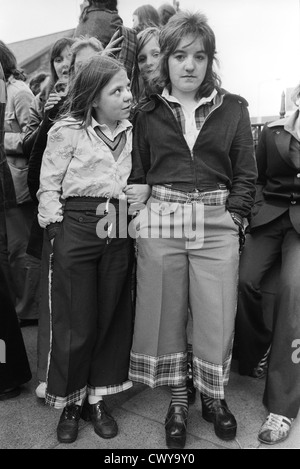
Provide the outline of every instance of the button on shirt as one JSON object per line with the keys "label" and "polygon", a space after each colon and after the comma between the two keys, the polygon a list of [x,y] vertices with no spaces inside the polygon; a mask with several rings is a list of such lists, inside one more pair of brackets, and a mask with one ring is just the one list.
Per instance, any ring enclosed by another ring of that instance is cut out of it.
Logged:
{"label": "button on shirt", "polygon": [[117,198],[124,196],[123,191],[131,171],[132,131],[132,125],[127,119],[120,122],[112,134],[107,125],[100,125],[101,129],[109,139],[113,140],[119,133],[125,131],[126,143],[116,162],[108,147],[94,130],[99,124],[93,117],[91,125],[86,128],[81,128],[79,123],[72,118],[61,120],[53,125],[48,134],[47,146],[43,156],[40,179],[40,186],[37,196],[39,200],[39,212],[38,217],[40,225],[44,228],[50,223],[61,222],[63,218],[63,208],[61,199],[79,196]]}

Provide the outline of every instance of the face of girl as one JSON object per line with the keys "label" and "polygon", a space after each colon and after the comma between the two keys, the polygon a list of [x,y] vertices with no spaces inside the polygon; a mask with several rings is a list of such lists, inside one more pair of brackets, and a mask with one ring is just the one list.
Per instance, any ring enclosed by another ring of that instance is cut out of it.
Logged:
{"label": "face of girl", "polygon": [[95,56],[98,52],[90,46],[88,45],[79,50],[76,54],[75,60],[74,63],[74,70],[75,74],[76,74],[82,65],[84,63],[91,57]]}
{"label": "face of girl", "polygon": [[69,72],[70,65],[71,59],[71,55],[70,46],[66,46],[61,52],[59,56],[55,57],[54,61],[53,62],[54,68],[56,72],[58,79],[64,78],[64,77],[68,76]]}
{"label": "face of girl", "polygon": [[208,62],[208,57],[204,49],[203,43],[202,39],[189,35],[187,35],[181,39],[175,51],[170,56],[168,60],[169,72],[172,90],[172,95],[178,98],[194,98],[200,85],[202,84],[206,74]]}
{"label": "face of girl", "polygon": [[148,81],[150,75],[156,67],[158,63],[159,59],[160,50],[157,37],[153,36],[145,45],[141,50],[137,57],[140,74],[144,81]]}
{"label": "face of girl", "polygon": [[133,15],[132,20],[132,28],[136,28],[138,26],[139,22],[138,16],[137,15]]}
{"label": "face of girl", "polygon": [[126,71],[122,69],[114,75],[106,86],[102,90],[99,96],[94,100],[93,107],[95,111],[97,123],[106,124],[110,129],[115,129],[118,121],[129,117],[131,107],[132,97],[130,89],[130,83]]}

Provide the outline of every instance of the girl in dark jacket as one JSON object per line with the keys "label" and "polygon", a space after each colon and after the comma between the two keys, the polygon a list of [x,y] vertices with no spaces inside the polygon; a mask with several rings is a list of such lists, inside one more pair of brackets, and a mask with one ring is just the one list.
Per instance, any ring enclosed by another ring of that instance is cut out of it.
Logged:
{"label": "girl in dark jacket", "polygon": [[[155,93],[145,105],[137,111],[134,131],[132,183],[147,183],[153,190],[146,206],[135,219],[138,252],[137,265],[137,294],[135,327],[130,368],[130,379],[155,387],[164,385],[171,387],[172,397],[165,423],[166,443],[169,448],[181,448],[185,446],[188,411],[187,379],[187,338],[186,329],[189,305],[192,315],[193,373],[195,386],[201,393],[203,418],[214,423],[215,434],[228,441],[236,436],[236,422],[225,401],[225,389],[229,376],[237,296],[237,280],[239,260],[239,234],[243,229],[243,219],[249,215],[254,199],[256,172],[250,121],[246,101],[239,96],[224,92],[213,69],[215,54],[215,37],[204,16],[199,14],[179,13],[171,18],[160,34],[161,58],[156,82],[162,93]],[[133,189],[129,183],[126,194],[130,203]]]}

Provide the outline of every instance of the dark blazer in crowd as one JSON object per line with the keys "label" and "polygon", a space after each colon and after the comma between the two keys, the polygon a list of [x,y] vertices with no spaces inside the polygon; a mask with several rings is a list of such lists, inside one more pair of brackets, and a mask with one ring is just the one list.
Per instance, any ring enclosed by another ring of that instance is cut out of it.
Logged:
{"label": "dark blazer in crowd", "polygon": [[289,211],[289,215],[292,223],[296,231],[300,234],[300,173],[299,142],[292,138],[292,133],[285,131],[284,127],[287,123],[289,118],[285,118],[265,125],[262,132],[256,155],[259,175],[258,180],[256,201],[251,218],[250,228],[256,228],[265,224],[277,218],[286,211]]}
{"label": "dark blazer in crowd", "polygon": [[[296,418],[300,403],[299,393],[300,379],[300,367],[292,361],[293,344],[300,336],[299,306],[300,296],[300,280],[299,273],[300,251],[300,142],[296,124],[299,114],[298,110],[290,116],[265,125],[258,144],[257,153],[258,181],[256,199],[249,226],[249,232],[241,258],[240,269],[239,301],[237,313],[236,337],[238,346],[239,370],[241,374],[250,374],[272,342],[264,396],[264,402],[270,413]],[[261,293],[261,282],[265,275],[279,258],[281,262],[280,276],[275,298],[273,328],[271,337],[264,323]]]}

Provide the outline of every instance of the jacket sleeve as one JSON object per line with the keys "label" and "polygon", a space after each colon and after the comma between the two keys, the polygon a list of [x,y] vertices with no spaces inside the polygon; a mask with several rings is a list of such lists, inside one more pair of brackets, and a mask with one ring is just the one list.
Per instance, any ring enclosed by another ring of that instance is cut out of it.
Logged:
{"label": "jacket sleeve", "polygon": [[230,212],[236,213],[243,218],[247,218],[250,214],[254,202],[255,192],[255,187],[257,176],[257,169],[254,151],[253,137],[252,136],[250,119],[247,107],[240,101],[240,118],[238,122],[237,129],[230,150],[230,156],[233,174],[231,191],[227,203],[227,207]]}
{"label": "jacket sleeve", "polygon": [[268,128],[266,123],[262,130],[257,147],[256,152],[256,158],[258,173],[258,181],[257,179],[258,184],[262,185],[264,186],[266,182],[267,178],[266,174],[267,168],[267,148],[266,139],[268,131]]}
{"label": "jacket sleeve", "polygon": [[40,173],[42,161],[43,154],[46,147],[47,143],[48,132],[53,125],[54,121],[58,114],[61,108],[61,102],[60,102],[51,109],[51,110],[46,113],[40,125],[37,130],[37,133],[32,150],[30,154],[29,162],[28,167],[28,179],[27,179],[29,190],[32,199],[35,203],[39,203],[36,195],[39,188],[40,178]]}
{"label": "jacket sleeve", "polygon": [[47,145],[47,134],[53,123],[49,119],[47,115],[43,120],[38,130],[36,138],[30,155],[28,167],[28,177],[27,181],[30,194],[33,201],[38,204],[38,200],[36,195],[38,191],[40,182],[40,173],[42,161],[43,154],[45,149]]}
{"label": "jacket sleeve", "polygon": [[72,138],[74,130],[67,127],[62,127],[55,125],[49,132],[47,141],[47,145],[44,153],[42,159],[40,178],[40,186],[37,195],[39,201],[38,212],[38,217],[39,223],[42,228],[46,228],[51,223],[61,222],[63,218],[63,207],[60,198],[62,194],[62,183],[67,170],[74,153],[74,147],[72,144]]}
{"label": "jacket sleeve", "polygon": [[258,177],[256,186],[256,190],[254,206],[252,208],[251,214],[251,218],[258,213],[259,209],[263,205],[264,201],[263,189],[266,183],[267,157],[266,137],[267,133],[267,124],[265,124],[259,139],[256,151],[256,159],[258,171]]}
{"label": "jacket sleeve", "polygon": [[28,122],[25,131],[25,135],[23,141],[23,152],[25,157],[29,159],[41,122],[43,118],[42,106],[39,99],[39,95],[37,95],[32,103],[30,107],[29,114]]}
{"label": "jacket sleeve", "polygon": [[24,88],[16,93],[13,98],[13,102],[14,116],[12,116],[12,120],[10,122],[10,117],[8,114],[6,125],[4,142],[7,155],[23,156],[23,142],[25,135],[25,130],[28,122],[30,105],[31,105],[33,99],[33,95],[29,88],[27,90]]}
{"label": "jacket sleeve", "polygon": [[147,183],[147,174],[150,168],[151,161],[150,158],[150,149],[149,145],[147,141],[147,135],[145,121],[145,115],[141,112],[137,112],[133,121],[133,140],[132,163],[132,171],[128,181],[129,184],[143,184]]}

